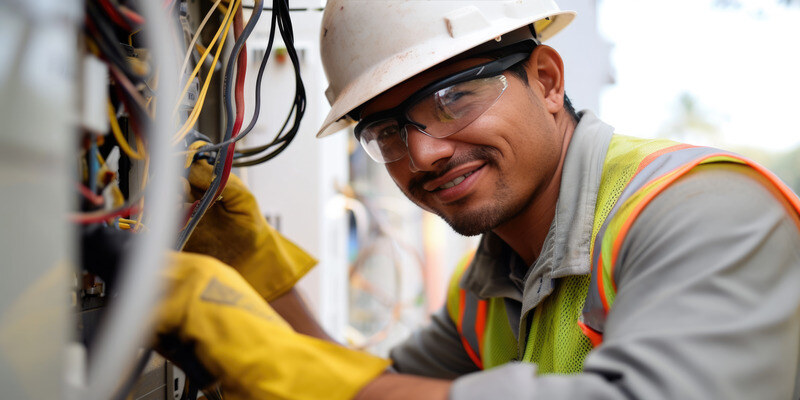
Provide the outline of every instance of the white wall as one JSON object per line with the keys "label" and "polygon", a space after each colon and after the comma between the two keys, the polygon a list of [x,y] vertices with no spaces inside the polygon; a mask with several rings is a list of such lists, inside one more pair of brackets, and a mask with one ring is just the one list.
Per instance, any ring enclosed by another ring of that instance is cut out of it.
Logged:
{"label": "white wall", "polygon": [[[262,210],[282,233],[320,260],[319,265],[299,284],[311,308],[329,332],[338,338],[343,332],[346,316],[346,248],[347,228],[344,209],[329,206],[335,195],[335,184],[347,182],[346,135],[337,135],[321,140],[316,139],[315,134],[329,108],[323,94],[327,85],[319,58],[318,41],[321,14],[319,1],[293,1],[290,7],[311,9],[291,13],[295,37],[295,45],[301,57],[301,71],[307,95],[307,109],[296,138],[282,154],[265,164],[235,171],[243,176],[257,198]],[[284,46],[277,32],[276,41],[263,79],[261,115],[254,131],[238,147],[243,148],[259,145],[272,140],[289,112],[294,91],[294,72],[288,57],[281,63],[275,55],[277,49]],[[268,40],[270,12],[264,11],[255,31],[247,45],[249,53],[245,100],[245,124],[251,119],[257,72]]]}

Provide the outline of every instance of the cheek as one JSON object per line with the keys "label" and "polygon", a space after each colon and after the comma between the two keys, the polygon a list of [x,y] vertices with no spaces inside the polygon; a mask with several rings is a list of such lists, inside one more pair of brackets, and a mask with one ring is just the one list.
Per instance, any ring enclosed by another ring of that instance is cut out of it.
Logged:
{"label": "cheek", "polygon": [[385,164],[386,171],[398,187],[402,189],[406,186],[409,180],[410,172],[408,169],[406,157],[402,159],[391,163]]}

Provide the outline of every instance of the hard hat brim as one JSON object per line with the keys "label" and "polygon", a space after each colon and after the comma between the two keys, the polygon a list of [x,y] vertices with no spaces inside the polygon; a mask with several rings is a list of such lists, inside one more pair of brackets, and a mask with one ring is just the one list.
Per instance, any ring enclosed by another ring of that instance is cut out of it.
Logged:
{"label": "hard hat brim", "polygon": [[[377,96],[420,73],[484,43],[486,37],[498,37],[529,24],[521,21],[519,26],[514,26],[510,30],[508,25],[498,27],[496,34],[482,32],[471,40],[467,37],[454,41],[450,48],[442,50],[440,42],[429,44],[424,43],[411,49],[407,52],[390,57],[366,71],[344,88],[332,102],[332,106],[316,136],[320,138],[334,133],[346,128],[355,122],[346,115]],[[553,21],[545,27],[539,34],[540,41],[545,41],[565,27],[573,20],[576,14],[574,11],[565,10],[543,15],[539,19],[549,18]]]}

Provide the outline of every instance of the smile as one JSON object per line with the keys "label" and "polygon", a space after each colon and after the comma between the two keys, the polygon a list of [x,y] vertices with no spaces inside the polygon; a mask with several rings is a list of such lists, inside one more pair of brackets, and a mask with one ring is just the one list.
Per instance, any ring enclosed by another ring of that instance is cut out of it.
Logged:
{"label": "smile", "polygon": [[466,178],[470,176],[474,172],[469,172],[465,174],[457,177],[451,181],[445,183],[437,188],[435,189],[437,190],[441,190],[451,188],[463,182]]}

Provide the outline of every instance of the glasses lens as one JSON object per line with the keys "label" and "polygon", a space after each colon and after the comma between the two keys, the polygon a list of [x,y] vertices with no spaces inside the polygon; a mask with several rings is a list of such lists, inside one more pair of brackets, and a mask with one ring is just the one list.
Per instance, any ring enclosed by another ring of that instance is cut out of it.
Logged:
{"label": "glasses lens", "polygon": [[360,137],[360,141],[363,147],[370,157],[374,160],[381,163],[387,163],[398,160],[404,156],[406,152],[406,145],[403,137],[402,128],[395,119],[385,119],[370,123],[361,130]]}
{"label": "glasses lens", "polygon": [[416,103],[408,109],[408,118],[425,127],[424,131],[432,137],[441,138],[448,136],[460,130],[470,124],[484,113],[496,102],[507,87],[507,80],[503,74],[491,77],[472,80],[456,84],[439,90]]}

